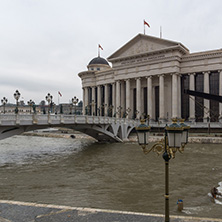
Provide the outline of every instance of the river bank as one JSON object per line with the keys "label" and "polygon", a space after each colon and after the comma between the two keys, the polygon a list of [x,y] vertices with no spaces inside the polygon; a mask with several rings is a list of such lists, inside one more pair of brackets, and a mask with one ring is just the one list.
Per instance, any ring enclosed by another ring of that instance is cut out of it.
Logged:
{"label": "river bank", "polygon": [[[60,129],[49,130],[51,129],[43,130],[36,131],[26,132],[21,135],[28,136],[37,136],[42,137],[59,138],[63,138],[82,139],[90,139],[96,141],[95,139],[89,136],[78,131],[75,131],[70,129],[66,129],[58,128]],[[189,143],[206,144],[222,144],[222,135],[218,134],[189,134],[189,138],[188,139]],[[164,137],[163,133],[154,133],[149,137],[150,142],[155,142],[159,141]],[[128,142],[137,142],[137,138],[136,133],[133,133],[130,137]]]}

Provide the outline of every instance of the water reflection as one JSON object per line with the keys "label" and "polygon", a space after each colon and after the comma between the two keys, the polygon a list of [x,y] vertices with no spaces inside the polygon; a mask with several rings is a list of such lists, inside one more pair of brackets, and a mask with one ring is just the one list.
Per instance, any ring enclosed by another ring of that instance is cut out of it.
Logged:
{"label": "water reflection", "polygon": [[[50,203],[64,205],[90,207],[153,213],[164,213],[164,161],[154,153],[144,155],[137,144],[98,144],[86,139],[78,140],[58,138],[25,137],[19,136],[0,141],[0,178],[0,194],[2,199],[37,202],[40,203]],[[213,203],[208,194],[211,188],[222,181],[221,145],[195,144],[188,144],[183,155],[177,152],[175,160],[170,160],[170,208],[171,214],[190,215],[221,218],[221,205]],[[177,206],[176,204],[178,199],[183,199],[185,210],[181,213],[177,212]]]}

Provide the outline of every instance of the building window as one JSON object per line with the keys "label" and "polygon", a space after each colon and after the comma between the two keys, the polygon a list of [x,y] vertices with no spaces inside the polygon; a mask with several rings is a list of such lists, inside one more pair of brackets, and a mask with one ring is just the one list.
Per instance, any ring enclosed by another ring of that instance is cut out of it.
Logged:
{"label": "building window", "polygon": [[98,72],[100,69],[101,68],[97,68]]}
{"label": "building window", "polygon": [[[210,94],[219,95],[219,74],[218,72],[215,72],[211,73],[209,77],[210,87]],[[210,121],[213,122],[217,122],[219,117],[219,102],[217,101],[210,100]]]}
{"label": "building window", "polygon": [[[203,122],[204,106],[204,102],[203,98],[199,97],[195,97],[195,114],[196,122]],[[203,92],[204,90],[204,75],[201,73],[197,73],[195,77],[195,91],[199,92]]]}
{"label": "building window", "polygon": [[184,90],[189,89],[189,76],[187,75],[183,75],[181,78],[181,114],[183,119],[187,120],[189,117],[189,95],[184,93]]}

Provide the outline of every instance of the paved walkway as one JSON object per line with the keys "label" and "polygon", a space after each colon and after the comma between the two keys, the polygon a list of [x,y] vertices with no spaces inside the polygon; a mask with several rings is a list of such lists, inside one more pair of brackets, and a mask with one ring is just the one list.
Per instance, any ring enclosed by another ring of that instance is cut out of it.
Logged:
{"label": "paved walkway", "polygon": [[[164,216],[162,215],[149,214],[128,212],[116,211],[96,209],[86,208],[80,208],[72,207],[41,204],[28,203],[12,201],[8,201],[0,200],[0,222],[74,222],[136,222],[160,222],[164,221]],[[183,217],[171,216],[170,219],[171,222],[202,222],[222,222],[222,219],[199,218],[195,217]]]}

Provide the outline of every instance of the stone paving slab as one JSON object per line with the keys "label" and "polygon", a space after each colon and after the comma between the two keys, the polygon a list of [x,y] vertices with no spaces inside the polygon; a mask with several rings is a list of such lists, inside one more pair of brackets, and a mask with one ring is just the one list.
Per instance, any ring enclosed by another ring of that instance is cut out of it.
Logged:
{"label": "stone paving slab", "polygon": [[[74,222],[136,222],[164,222],[164,215],[141,213],[128,212],[86,208],[81,208],[65,206],[49,205],[43,204],[27,203],[14,201],[10,201],[0,200],[0,222]],[[170,219],[171,222],[222,222],[222,219],[203,218],[191,217],[171,216]]]}

